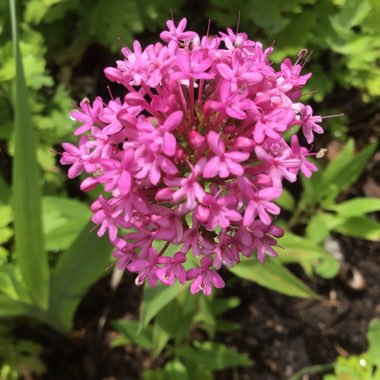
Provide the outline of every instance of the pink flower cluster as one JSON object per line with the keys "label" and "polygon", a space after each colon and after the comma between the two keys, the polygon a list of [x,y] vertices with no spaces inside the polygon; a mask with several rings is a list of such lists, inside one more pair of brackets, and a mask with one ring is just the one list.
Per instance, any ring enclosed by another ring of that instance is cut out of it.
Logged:
{"label": "pink flower cluster", "polygon": [[222,288],[225,283],[217,271],[224,265],[230,267],[240,262],[240,255],[251,256],[255,252],[260,262],[264,262],[266,255],[277,256],[274,247],[284,231],[273,224],[273,216],[280,214],[280,208],[274,201],[281,195],[283,179],[294,183],[300,171],[308,178],[317,168],[306,159],[310,154],[307,148],[300,146],[297,136],[293,133],[290,146],[283,138],[284,133],[301,127],[308,144],[313,143],[313,133],[323,133],[320,116],[314,116],[311,107],[300,102],[301,91],[311,74],[300,75],[302,53],[294,65],[286,58],[277,72],[267,58],[274,48],[263,49],[262,43],[250,41],[245,33],[235,33],[231,30],[214,37],[207,36],[199,37],[197,33],[185,30],[187,19],[182,19],[177,27],[173,21],[167,21],[168,30],[159,35],[165,44],[159,42],[143,49],[138,41],[133,42],[133,50],[122,48],[124,59],[117,61],[117,66],[104,69],[108,80],[122,84],[127,90],[123,99],[117,98],[106,103],[98,96],[92,104],[85,98],[71,115],[81,125],[74,133],[81,136],[78,147],[65,142],[61,163],[70,166],[68,176],[73,179],[84,171],[90,175],[80,184],[83,191],[89,191],[101,183],[107,196],[102,195],[92,204],[93,222],[99,226],[98,236],[106,234],[116,249],[113,254],[119,269],[137,273],[136,284],[142,284],[146,279],[153,288],[158,281],[172,286],[177,279],[182,285],[191,280],[190,292],[210,294],[213,287]]}

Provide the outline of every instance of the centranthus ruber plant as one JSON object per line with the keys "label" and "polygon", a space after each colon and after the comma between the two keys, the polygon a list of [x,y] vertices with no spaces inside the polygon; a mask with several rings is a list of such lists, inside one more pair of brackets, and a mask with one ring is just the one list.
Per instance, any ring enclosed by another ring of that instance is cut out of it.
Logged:
{"label": "centranthus ruber plant", "polygon": [[185,31],[186,19],[182,19],[177,27],[172,20],[167,21],[168,30],[161,33],[162,43],[158,42],[143,49],[138,41],[133,42],[133,50],[122,48],[124,59],[117,61],[117,66],[104,69],[107,79],[125,86],[125,97],[113,99],[106,103],[98,96],[92,103],[85,98],[71,116],[81,124],[74,135],[82,135],[78,147],[64,142],[61,163],[70,166],[68,177],[73,178],[84,172],[90,175],[80,184],[83,191],[93,190],[100,183],[105,191],[92,205],[93,222],[99,226],[98,236],[106,234],[116,249],[113,254],[119,269],[137,273],[136,284],[143,284],[146,280],[153,288],[158,281],[171,286],[178,280],[182,285],[191,280],[190,292],[210,294],[213,287],[223,288],[224,282],[218,271],[223,265],[230,267],[240,262],[240,255],[251,256],[255,253],[260,262],[264,262],[266,255],[275,256],[276,239],[284,232],[273,224],[273,217],[280,213],[280,207],[273,202],[281,195],[283,179],[294,183],[300,171],[308,177],[317,169],[307,158],[310,154],[308,149],[299,145],[298,137],[294,134],[289,145],[283,138],[284,133],[301,127],[307,143],[313,143],[313,133],[322,133],[321,117],[314,115],[311,107],[300,102],[303,87],[312,74],[301,75],[303,51],[295,64],[286,58],[277,72],[268,58],[274,47],[264,49],[261,43],[249,40],[245,33],[235,33],[231,30],[213,37]]}

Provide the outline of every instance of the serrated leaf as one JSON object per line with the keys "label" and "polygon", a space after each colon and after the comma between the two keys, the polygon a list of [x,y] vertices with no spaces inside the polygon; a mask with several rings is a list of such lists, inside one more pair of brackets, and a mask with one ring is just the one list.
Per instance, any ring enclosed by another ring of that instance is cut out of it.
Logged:
{"label": "serrated leaf", "polygon": [[20,267],[22,275],[34,302],[42,308],[47,308],[49,293],[49,271],[47,255],[44,248],[43,234],[42,229],[40,176],[36,156],[36,140],[32,124],[28,93],[25,82],[23,66],[18,39],[15,6],[15,0],[10,0],[14,53],[16,65],[16,91],[14,107],[15,113],[15,154],[13,162],[13,203],[17,261]]}
{"label": "serrated leaf", "polygon": [[256,24],[268,32],[276,33],[282,30],[289,24],[290,20],[284,17],[281,13],[284,2],[280,0],[273,0],[271,1],[261,0],[250,1],[250,9],[249,16],[253,19]]}
{"label": "serrated leaf", "polygon": [[310,288],[295,276],[291,272],[275,259],[268,258],[264,264],[261,264],[252,258],[243,261],[229,270],[236,275],[241,278],[255,282],[260,285],[276,291],[286,295],[304,298],[310,298],[319,299],[318,295],[313,292]]}
{"label": "serrated leaf", "polygon": [[76,309],[89,288],[98,280],[107,274],[106,269],[110,262],[110,253],[112,247],[106,236],[99,238],[95,232],[90,232],[94,225],[90,221],[82,230],[80,234],[67,251],[61,254],[57,264],[52,272],[51,283],[51,294],[49,306],[50,323],[59,329],[65,332],[70,331]]}
{"label": "serrated leaf", "polygon": [[340,12],[330,17],[331,23],[335,29],[339,33],[344,33],[348,31],[352,28],[360,24],[366,17],[370,12],[372,8],[370,2],[366,0],[348,0],[341,9]]}

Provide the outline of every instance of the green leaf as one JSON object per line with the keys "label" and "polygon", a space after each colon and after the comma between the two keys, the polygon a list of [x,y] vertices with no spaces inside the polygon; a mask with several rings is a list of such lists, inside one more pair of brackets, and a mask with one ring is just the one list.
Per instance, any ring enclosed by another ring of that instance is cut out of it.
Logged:
{"label": "green leaf", "polygon": [[239,297],[228,297],[224,298],[218,298],[210,300],[210,308],[212,312],[215,316],[219,316],[223,314],[225,312],[232,309],[236,308],[240,305],[241,301]]}
{"label": "green leaf", "polygon": [[40,178],[36,156],[36,140],[31,120],[31,115],[29,103],[29,98],[25,82],[22,60],[18,41],[15,5],[15,0],[10,0],[13,42],[16,65],[16,75],[14,107],[15,115],[15,154],[13,164],[13,197],[14,223],[16,239],[16,251],[18,263],[23,277],[35,304],[46,310],[48,304],[49,290],[49,271],[47,254],[44,248],[42,227]]}
{"label": "green leaf", "polygon": [[303,267],[310,276],[313,270],[319,275],[324,278],[333,278],[338,274],[340,267],[339,262],[328,253],[320,246],[309,240],[291,233],[287,231],[283,237],[278,240],[279,245],[284,246],[284,252],[276,259],[283,263],[297,263],[303,266]]}
{"label": "green leaf", "polygon": [[280,0],[273,0],[269,1],[263,0],[256,0],[250,2],[250,9],[249,16],[253,19],[256,24],[265,30],[272,33],[276,33],[282,30],[289,24],[290,20],[283,16],[281,13],[283,6],[283,2]]}
{"label": "green leaf", "polygon": [[297,206],[297,210],[303,210],[306,212],[310,212],[319,201],[323,195],[322,172],[318,171],[318,172],[314,173],[312,177],[308,178],[301,176],[301,180],[303,187],[303,191],[300,199]]}
{"label": "green leaf", "polygon": [[350,0],[345,3],[340,12],[330,17],[331,23],[335,30],[339,33],[344,33],[348,31],[352,28],[360,24],[365,18],[371,10],[371,6],[369,1],[364,0]]}
{"label": "green leaf", "polygon": [[367,338],[369,346],[368,351],[368,355],[371,360],[378,366],[380,366],[380,320],[378,319],[374,319],[370,322],[367,334]]}
{"label": "green leaf", "polygon": [[186,367],[178,360],[174,360],[169,362],[165,365],[164,370],[165,380],[190,380],[188,372]]}
{"label": "green leaf", "polygon": [[347,220],[343,223],[334,228],[334,230],[342,234],[354,237],[375,241],[380,241],[380,223],[372,220],[363,216],[362,217],[358,216],[359,217],[353,217]]}
{"label": "green leaf", "polygon": [[355,148],[354,141],[350,138],[337,157],[336,156],[323,171],[323,181],[325,185],[329,185],[330,183],[334,182],[334,180],[345,167],[346,167],[347,163],[352,161],[354,156],[354,150]]}
{"label": "green leaf", "polygon": [[28,290],[25,285],[22,278],[19,267],[12,263],[5,263],[0,266],[0,292],[4,294],[13,299],[27,303],[31,303],[30,294],[29,296]]}
{"label": "green leaf", "polygon": [[[323,174],[323,180],[324,188],[323,195],[325,198],[323,205],[327,206],[333,204],[337,196],[343,191],[348,189],[359,178],[376,149],[378,144],[376,142],[369,145],[360,152],[353,156],[350,154],[352,145],[353,143],[349,141],[346,146],[335,160],[329,164]],[[350,152],[347,155],[346,151]]]}
{"label": "green leaf", "polygon": [[0,203],[0,228],[7,226],[7,225],[13,221],[13,213],[11,207],[7,205],[1,205]]}
{"label": "green leaf", "polygon": [[164,348],[168,342],[170,338],[175,338],[176,334],[178,330],[179,319],[181,318],[181,311],[178,307],[176,300],[175,299],[169,303],[158,313],[153,325],[153,352],[152,354],[154,358],[158,356]]}
{"label": "green leaf", "polygon": [[195,322],[200,323],[202,328],[206,331],[210,339],[213,339],[215,334],[216,329],[217,321],[211,310],[210,303],[205,297],[200,297],[199,301],[199,308],[195,316],[194,321]]}
{"label": "green leaf", "polygon": [[54,197],[51,196],[43,198],[43,217],[46,246],[47,250],[63,250],[68,248],[86,225],[91,215],[89,207],[79,201],[60,197]]}
{"label": "green leaf", "polygon": [[304,298],[310,298],[319,299],[318,295],[316,294],[300,280],[291,273],[291,272],[275,259],[267,258],[265,263],[261,264],[256,260],[252,258],[243,261],[238,265],[231,269],[231,272],[240,277],[247,280],[256,282],[260,285],[284,294]]}
{"label": "green leaf", "polygon": [[143,297],[141,305],[140,314],[140,329],[145,328],[152,319],[168,304],[180,293],[186,288],[187,290],[187,286],[184,286],[179,283],[176,283],[172,286],[166,286],[158,284],[156,288],[152,288],[148,286],[144,286],[144,290]]}
{"label": "green leaf", "polygon": [[354,199],[335,205],[330,206],[329,209],[337,212],[340,216],[345,217],[350,217],[359,216],[363,215],[367,213],[378,211],[380,210],[380,198],[372,198],[368,197],[366,198],[358,198]]}
{"label": "green leaf", "polygon": [[307,238],[311,241],[315,243],[319,243],[323,242],[333,229],[345,220],[340,216],[321,212],[316,212],[310,220],[306,228],[306,232]]}
{"label": "green leaf", "polygon": [[237,367],[241,366],[245,367],[249,367],[253,364],[246,355],[239,353],[233,349],[219,343],[205,342],[200,342],[194,341],[194,347],[186,345],[178,348],[177,353],[183,360],[185,362],[194,363],[194,365],[211,371]]}
{"label": "green leaf", "polygon": [[53,271],[51,281],[51,294],[49,306],[50,323],[63,331],[70,331],[72,324],[74,314],[83,297],[91,286],[99,279],[107,274],[106,269],[110,262],[110,252],[112,248],[106,236],[99,238],[95,232],[90,232],[94,225],[90,221],[83,229],[78,237],[66,252],[63,253]]}
{"label": "green leaf", "polygon": [[43,319],[39,310],[31,305],[22,302],[11,298],[4,294],[0,294],[0,318],[4,318],[24,316],[33,317],[38,318],[42,320]]}
{"label": "green leaf", "polygon": [[112,326],[121,334],[122,334],[125,339],[120,341],[120,339],[116,340],[111,343],[112,347],[120,346],[120,343],[124,344],[135,344],[141,347],[148,349],[152,349],[152,330],[148,327],[144,329],[140,334],[138,331],[138,321],[130,320],[125,320],[119,319],[111,322]]}
{"label": "green leaf", "polygon": [[294,211],[295,207],[295,202],[294,198],[290,192],[288,190],[284,189],[283,190],[281,197],[276,200],[276,202],[281,208],[291,212]]}

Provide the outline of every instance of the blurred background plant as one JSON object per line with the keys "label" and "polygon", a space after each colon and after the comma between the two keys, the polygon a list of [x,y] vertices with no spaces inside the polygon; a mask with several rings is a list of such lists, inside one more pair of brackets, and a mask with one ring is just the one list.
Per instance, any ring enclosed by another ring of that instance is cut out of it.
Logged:
{"label": "blurred background plant", "polygon": [[[14,5],[19,17],[12,22],[19,32],[18,39],[12,27],[9,5],[6,1],[0,3],[0,315],[3,319],[0,342],[7,350],[0,351],[2,379],[15,379],[30,372],[43,373],[44,366],[38,357],[44,348],[32,341],[16,340],[9,319],[17,316],[33,318],[49,325],[64,334],[71,334],[77,308],[90,287],[108,273],[104,269],[110,264],[108,243],[90,234],[88,198],[77,190],[79,183],[69,184],[54,151],[60,151],[60,143],[74,139],[69,114],[75,103],[83,98],[109,93],[101,71],[119,57],[120,47],[131,44],[135,36],[146,43],[154,41],[172,12],[176,18],[187,16],[193,30],[205,31],[210,17],[212,31],[235,26],[240,12],[240,30],[269,45],[274,41],[276,48],[272,60],[277,63],[287,56],[295,57],[304,47],[313,52],[306,69],[314,73],[306,94],[323,115],[345,112],[345,116],[325,120],[326,134],[316,148],[326,146],[333,140],[339,140],[340,147],[334,157],[318,161],[322,169],[310,180],[304,179],[301,187],[290,186],[278,202],[285,211],[278,221],[288,231],[280,243],[284,249],[278,260],[270,260],[263,266],[252,260],[246,260],[231,271],[234,275],[289,296],[318,299],[318,295],[289,268],[288,264],[299,264],[307,276],[333,279],[341,272],[345,258],[332,252],[326,244],[330,237],[338,234],[379,242],[380,226],[376,214],[380,209],[380,200],[375,196],[352,197],[349,191],[361,177],[377,149],[378,124],[365,125],[379,114],[380,76],[380,34],[378,26],[380,4],[379,0],[249,0],[225,1],[145,0],[133,1],[111,0],[21,0]],[[239,324],[219,319],[221,314],[239,305],[239,295],[209,298],[191,296],[178,285],[171,288],[144,289],[141,304],[140,320],[115,320],[111,326],[121,334],[111,345],[137,344],[150,352],[153,358],[160,356],[164,364],[157,370],[146,370],[142,376],[146,379],[212,379],[214,371],[231,367],[252,365],[252,361],[232,348],[214,341],[215,333],[233,333]],[[363,136],[356,147],[352,137]],[[18,45],[21,53],[14,55]],[[111,87],[115,97],[118,90]],[[344,359],[337,359],[342,367]]]}

